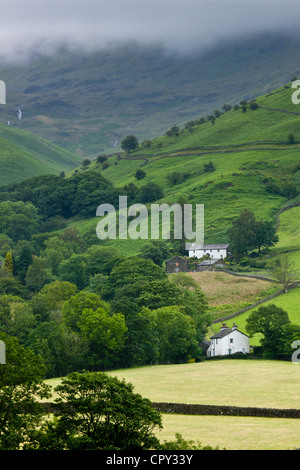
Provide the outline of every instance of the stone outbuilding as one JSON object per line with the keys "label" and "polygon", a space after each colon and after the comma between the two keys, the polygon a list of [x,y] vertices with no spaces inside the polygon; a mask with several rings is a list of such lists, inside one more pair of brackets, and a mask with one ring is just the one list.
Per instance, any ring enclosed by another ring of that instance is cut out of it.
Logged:
{"label": "stone outbuilding", "polygon": [[188,272],[189,270],[189,259],[178,256],[173,257],[173,258],[166,260],[166,271],[169,273]]}

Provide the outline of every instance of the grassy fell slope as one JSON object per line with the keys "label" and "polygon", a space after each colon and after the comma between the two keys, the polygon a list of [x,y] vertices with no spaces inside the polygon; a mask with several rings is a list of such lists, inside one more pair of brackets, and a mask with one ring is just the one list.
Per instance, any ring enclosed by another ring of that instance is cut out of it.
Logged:
{"label": "grassy fell slope", "polygon": [[3,111],[3,119],[14,119],[17,105],[23,104],[23,118],[17,125],[83,156],[94,155],[107,149],[113,151],[113,143],[118,139],[118,147],[123,138],[130,133],[134,133],[142,139],[152,138],[172,126],[211,112],[225,103],[233,103],[243,99],[258,96],[285,83],[300,71],[299,66],[300,53],[299,40],[283,35],[258,35],[217,44],[210,49],[181,54],[158,47],[144,47],[134,43],[119,47],[113,47],[90,53],[78,49],[74,51],[62,48],[50,56],[36,56],[31,61],[20,64],[4,64],[0,62],[2,79],[7,83],[9,104]]}
{"label": "grassy fell slope", "polygon": [[81,161],[80,157],[41,138],[28,132],[12,127],[0,125],[0,185],[21,181],[34,176],[51,173],[58,174],[62,171],[66,172],[78,165]]}
{"label": "grassy fell slope", "polygon": [[[300,207],[298,206],[287,210],[280,214],[277,233],[279,237],[279,243],[271,250],[271,254],[275,257],[283,256],[283,253],[287,253],[290,261],[294,262],[294,269],[298,280],[300,280]],[[296,288],[271,300],[264,303],[264,305],[273,304],[283,309],[288,313],[290,320],[293,324],[300,325],[300,314],[299,310],[300,292],[300,288]],[[240,330],[246,333],[246,321],[249,315],[259,307],[256,307],[226,322],[229,327],[232,327],[233,322],[237,323]],[[210,327],[210,334],[214,334],[219,330],[221,323],[216,323]],[[259,345],[260,335],[255,335],[251,340],[251,345]],[[236,292],[236,283],[233,288]],[[252,299],[252,304],[256,301]],[[219,314],[218,318],[222,317]],[[264,283],[265,281],[260,281]]]}
{"label": "grassy fell slope", "polygon": [[[99,171],[117,187],[121,187],[131,182],[140,187],[151,181],[160,185],[164,191],[164,197],[160,202],[174,203],[182,196],[189,204],[205,204],[205,239],[207,243],[227,242],[227,231],[233,218],[237,216],[241,210],[247,208],[253,211],[259,220],[275,219],[275,214],[289,202],[288,197],[268,192],[266,184],[273,181],[279,184],[285,181],[292,183],[300,190],[300,181],[296,170],[299,160],[300,138],[300,108],[292,104],[291,97],[293,91],[289,84],[271,93],[260,97],[256,100],[259,108],[255,110],[248,109],[244,114],[241,108],[224,113],[216,120],[214,125],[207,123],[193,127],[192,132],[183,128],[179,135],[169,137],[165,135],[151,141],[149,147],[142,145],[133,153],[119,157],[113,155],[108,158],[109,167],[103,171],[100,163],[94,162],[88,168]],[[173,185],[168,178],[174,171],[188,176],[182,183]],[[141,180],[135,180],[135,172],[141,166],[147,175]],[[203,172],[204,164],[213,163],[215,172]],[[290,145],[287,138],[290,133],[294,133],[295,143]],[[77,226],[84,228],[88,221],[77,221]],[[89,227],[97,223],[96,219],[89,222]],[[276,111],[264,108],[278,109]]]}

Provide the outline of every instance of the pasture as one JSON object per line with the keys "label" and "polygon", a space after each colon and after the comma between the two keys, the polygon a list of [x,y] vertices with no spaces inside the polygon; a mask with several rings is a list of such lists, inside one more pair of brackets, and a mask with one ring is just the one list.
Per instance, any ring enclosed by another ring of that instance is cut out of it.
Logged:
{"label": "pasture", "polygon": [[[300,408],[300,365],[289,362],[285,362],[262,360],[241,360],[228,359],[190,364],[166,365],[158,365],[110,371],[106,373],[133,384],[135,392],[140,394],[154,402],[167,402],[190,403],[275,408]],[[178,431],[187,439],[199,440],[202,445],[219,446],[220,449],[251,450],[293,449],[300,446],[300,428],[298,419],[218,416],[204,416],[163,414],[163,430],[157,433],[161,441],[172,439]],[[50,379],[45,381],[55,387],[61,379]]]}

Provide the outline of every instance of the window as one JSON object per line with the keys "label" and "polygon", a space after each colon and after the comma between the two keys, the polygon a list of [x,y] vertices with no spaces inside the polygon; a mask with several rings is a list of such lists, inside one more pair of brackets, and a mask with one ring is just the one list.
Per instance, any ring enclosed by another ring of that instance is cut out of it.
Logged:
{"label": "window", "polygon": [[230,338],[230,343],[233,343],[233,338]]}

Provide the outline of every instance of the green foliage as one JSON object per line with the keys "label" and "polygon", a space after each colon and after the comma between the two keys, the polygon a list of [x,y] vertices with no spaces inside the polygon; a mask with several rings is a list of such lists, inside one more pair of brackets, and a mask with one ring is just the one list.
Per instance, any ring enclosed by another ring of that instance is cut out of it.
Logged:
{"label": "green foliage", "polygon": [[210,161],[209,163],[205,163],[204,166],[204,172],[211,172],[215,171],[215,169],[214,164]]}
{"label": "green foliage", "polygon": [[185,362],[189,355],[193,357],[198,353],[197,333],[194,321],[188,316],[181,311],[180,307],[173,306],[171,307],[163,307],[153,311],[156,316],[156,321],[159,340],[158,353],[158,359],[160,363],[168,363],[166,362],[176,363]]}
{"label": "green foliage", "polygon": [[112,298],[117,290],[127,285],[136,283],[139,281],[149,281],[159,279],[166,279],[166,274],[165,270],[155,264],[152,260],[146,259],[145,260],[137,257],[130,257],[113,268],[107,282],[102,294],[107,298]]}
{"label": "green foliage", "polygon": [[145,186],[141,187],[139,194],[139,201],[142,203],[147,203],[156,201],[162,198],[164,194],[162,188],[157,184],[153,182],[148,182]]}
{"label": "green foliage", "polygon": [[[0,197],[2,192],[7,198],[11,197],[20,201],[30,201],[38,210],[40,215],[45,219],[60,216],[68,218],[78,214],[85,216],[94,216],[98,205],[102,203],[110,203],[115,204],[118,200],[118,194],[111,184],[99,173],[92,171],[88,171],[75,174],[69,178],[63,178],[51,175],[35,177],[19,184],[0,188]],[[0,203],[0,213],[8,210],[13,213],[15,207],[15,212],[23,214],[25,210],[21,202],[15,203],[8,201]],[[30,228],[31,232],[37,228],[37,223],[31,228],[32,223],[28,213],[30,209],[32,213],[32,218],[37,217],[31,205],[27,203],[26,222],[28,229],[23,229],[24,233],[23,238],[28,239],[27,233]],[[7,229],[2,232],[9,235],[12,239],[16,239],[18,226],[15,229],[16,234],[14,238]],[[24,223],[24,219],[20,223]]]}
{"label": "green foliage", "polygon": [[289,200],[296,198],[299,193],[298,189],[296,185],[293,181],[285,179],[280,181],[272,180],[266,183],[265,188],[266,186],[266,189],[269,193],[285,197]]}
{"label": "green foliage", "polygon": [[6,255],[4,265],[5,269],[11,274],[13,273],[14,268],[14,264],[12,255],[9,251]]}
{"label": "green foliage", "polygon": [[152,408],[150,401],[135,393],[132,385],[113,377],[108,376],[102,373],[90,373],[86,372],[82,374],[73,373],[63,379],[62,384],[56,387],[59,397],[56,401],[56,407],[59,417],[49,422],[40,430],[36,434],[36,448],[40,450],[53,450],[54,441],[56,450],[143,450],[159,448],[159,442],[154,433],[155,429],[163,427],[160,414]]}
{"label": "green foliage", "polygon": [[32,257],[31,251],[28,246],[24,246],[21,250],[16,262],[18,275],[18,279],[23,283],[25,283],[25,279],[26,277],[27,271],[33,260]]}
{"label": "green foliage", "polygon": [[47,268],[47,264],[46,259],[33,255],[33,260],[27,271],[26,278],[25,277],[26,286],[33,291],[39,291],[45,284],[51,280],[51,276]]}
{"label": "green foliage", "polygon": [[232,225],[228,231],[231,252],[239,259],[245,254],[247,255],[249,252],[257,248],[260,252],[261,247],[270,247],[278,242],[278,237],[276,234],[276,227],[272,222],[268,221],[263,222],[257,221],[253,212],[247,209],[244,209],[237,218],[233,220]]}
{"label": "green foliage", "polygon": [[218,446],[214,448],[210,446],[202,446],[200,442],[199,441],[189,440],[185,439],[180,433],[176,433],[175,436],[175,440],[171,441],[164,441],[164,442],[160,444],[160,450],[169,450],[167,451],[173,450],[177,451],[184,450],[188,450],[192,451],[199,450],[219,450]]}
{"label": "green foliage", "polygon": [[258,309],[250,314],[246,322],[246,329],[248,333],[251,336],[257,333],[261,333],[262,335],[260,342],[263,349],[264,353],[271,355],[275,358],[278,353],[279,342],[282,337],[282,327],[290,323],[289,317],[287,312],[281,308],[277,307],[274,303],[267,306],[262,306]]}
{"label": "green foliage", "polygon": [[139,168],[136,170],[135,177],[137,180],[143,179],[146,175],[146,172],[140,168]]}
{"label": "green foliage", "polygon": [[103,163],[107,160],[107,156],[103,155],[99,155],[97,158],[97,162],[99,163]]}
{"label": "green foliage", "polygon": [[295,263],[289,259],[288,255],[285,254],[280,257],[270,261],[268,264],[268,268],[272,275],[274,280],[280,285],[280,287],[286,290],[296,281],[297,277],[295,270]]}
{"label": "green foliage", "polygon": [[100,308],[101,308],[109,312],[109,306],[105,302],[101,300],[100,296],[94,293],[84,292],[83,291],[75,294],[69,299],[64,302],[62,310],[62,320],[65,325],[69,328],[79,333],[80,329],[78,323],[84,310],[88,309],[89,310],[95,311]]}
{"label": "green foliage", "polygon": [[21,201],[15,202],[10,201],[0,202],[0,233],[9,236],[13,241],[24,240],[29,240],[33,234],[38,233],[39,219],[36,208],[30,203],[25,203]]}
{"label": "green foliage", "polygon": [[190,175],[189,173],[180,172],[176,171],[177,172],[173,172],[168,175],[168,180],[170,184],[170,185],[174,186],[182,183],[191,176]]}
{"label": "green foliage", "polygon": [[121,148],[129,153],[134,150],[138,147],[138,138],[133,135],[129,135],[121,141]]}
{"label": "green foliage", "polygon": [[0,339],[5,342],[6,352],[6,364],[0,366],[0,399],[1,403],[0,414],[0,450],[19,450],[30,443],[33,433],[40,422],[42,411],[41,404],[37,401],[45,398],[49,398],[49,387],[43,383],[45,368],[40,357],[36,356],[31,350],[20,346],[17,339],[6,335],[0,332]]}
{"label": "green foliage", "polygon": [[156,240],[144,246],[141,251],[140,257],[146,259],[150,259],[156,264],[159,266],[162,266],[163,262],[170,257],[170,250],[168,246],[165,242]]}
{"label": "green foliage", "polygon": [[171,137],[169,136],[174,136],[178,137],[180,134],[180,130],[179,126],[175,125],[176,126],[172,126],[169,130],[167,130],[165,134],[167,135],[165,136]]}
{"label": "green foliage", "polygon": [[145,306],[151,309],[157,309],[165,306],[178,305],[183,305],[183,293],[177,284],[166,279],[164,280],[156,280],[148,282],[141,287],[141,291],[138,300],[138,302],[141,307]]}
{"label": "green foliage", "polygon": [[80,336],[89,342],[90,346],[90,351],[88,363],[88,367],[93,370],[95,369],[105,369],[111,367],[117,360],[119,351],[123,349],[127,329],[124,316],[118,313],[110,314],[110,309],[108,305],[99,307],[97,310],[89,309],[84,309],[81,314],[77,324],[80,331]]}

